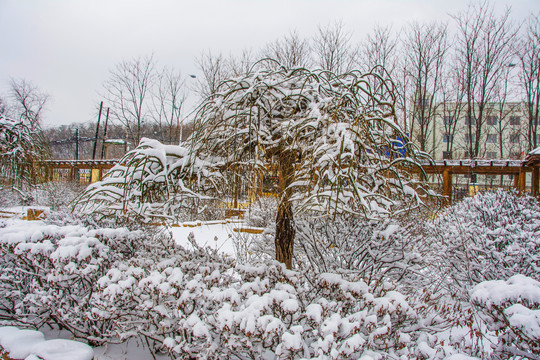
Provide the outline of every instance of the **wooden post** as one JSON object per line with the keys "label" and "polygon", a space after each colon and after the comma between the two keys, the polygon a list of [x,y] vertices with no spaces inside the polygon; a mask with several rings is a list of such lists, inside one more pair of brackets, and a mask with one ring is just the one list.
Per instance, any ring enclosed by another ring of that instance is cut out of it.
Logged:
{"label": "wooden post", "polygon": [[452,173],[449,169],[445,169],[443,172],[443,194],[446,198],[445,202],[448,204],[452,204],[452,190],[453,186],[452,181]]}
{"label": "wooden post", "polygon": [[533,167],[531,185],[532,196],[537,197],[540,195],[539,192],[540,168],[539,170],[539,167]]}
{"label": "wooden post", "polygon": [[519,174],[519,182],[518,191],[521,193],[525,192],[526,184],[526,172],[522,170]]}

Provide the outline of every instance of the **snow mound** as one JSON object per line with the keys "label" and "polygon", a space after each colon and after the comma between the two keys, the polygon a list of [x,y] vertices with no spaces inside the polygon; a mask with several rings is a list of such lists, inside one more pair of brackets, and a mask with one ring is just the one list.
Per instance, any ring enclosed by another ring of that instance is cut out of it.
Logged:
{"label": "snow mound", "polygon": [[94,353],[91,347],[85,344],[75,341],[60,339],[55,339],[42,342],[35,345],[32,349],[32,354],[33,354],[44,360],[92,360],[94,356]]}
{"label": "snow mound", "polygon": [[8,334],[3,334],[0,345],[9,353],[10,357],[16,359],[24,359],[32,353],[31,350],[35,345],[45,341],[44,335],[41,332],[33,330],[19,330],[19,329],[10,327]]}
{"label": "snow mound", "polygon": [[0,327],[0,345],[2,349],[6,351],[10,358],[16,359],[35,360],[92,360],[94,356],[93,349],[87,345],[76,341],[61,339],[49,340],[45,340],[44,334],[39,331],[22,329],[11,326]]}

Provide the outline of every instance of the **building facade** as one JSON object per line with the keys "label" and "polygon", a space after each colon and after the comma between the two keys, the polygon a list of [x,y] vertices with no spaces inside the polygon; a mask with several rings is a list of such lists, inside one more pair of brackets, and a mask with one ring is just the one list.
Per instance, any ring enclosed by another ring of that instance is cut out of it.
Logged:
{"label": "building facade", "polygon": [[[424,150],[436,160],[447,159],[523,159],[529,150],[529,121],[524,103],[519,102],[497,103],[490,103],[484,108],[480,121],[479,110],[476,106],[469,111],[466,103],[450,103],[437,103],[433,109],[433,114],[428,121],[417,121],[417,127],[412,126],[413,139],[419,141],[420,137],[425,137]],[[538,144],[540,142],[540,134],[536,134]],[[469,118],[468,113],[473,114]],[[479,135],[478,144],[476,141]]]}

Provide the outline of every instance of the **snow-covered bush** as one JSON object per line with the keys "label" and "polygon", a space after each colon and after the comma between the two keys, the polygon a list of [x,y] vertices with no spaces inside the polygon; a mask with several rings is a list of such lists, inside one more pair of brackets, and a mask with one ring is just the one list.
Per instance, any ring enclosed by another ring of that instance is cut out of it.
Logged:
{"label": "snow-covered bush", "polygon": [[506,281],[500,280],[485,281],[475,286],[471,292],[471,300],[482,316],[482,320],[486,323],[489,330],[495,332],[497,341],[492,344],[493,352],[492,359],[506,359],[513,356],[520,358],[535,358],[533,354],[540,354],[540,282],[529,277],[521,275],[514,275]]}
{"label": "snow-covered bush", "polygon": [[164,222],[176,222],[186,220],[194,220],[205,207],[199,204],[202,199],[210,200],[206,193],[215,187],[208,185],[216,180],[216,173],[209,172],[206,162],[192,157],[186,148],[176,145],[164,145],[156,140],[143,138],[137,148],[129,152],[110,170],[102,181],[92,184],[77,198],[74,208],[74,212],[83,215],[90,216],[98,220],[113,219],[119,222],[137,222],[141,223]]}
{"label": "snow-covered bush", "polygon": [[415,351],[413,339],[418,335],[411,330],[418,319],[415,311],[402,294],[387,288],[376,291],[356,277],[347,277],[326,273],[309,278],[304,274],[287,270],[279,263],[260,263],[256,265],[236,265],[231,261],[220,261],[211,254],[200,249],[188,257],[179,256],[168,259],[155,259],[113,269],[99,281],[101,295],[94,311],[95,315],[116,324],[117,336],[128,337],[137,332],[158,343],[175,356],[195,356],[208,359],[237,358],[242,359],[268,357],[282,359],[307,358],[328,359],[358,358],[364,355],[379,357],[389,354],[393,356],[411,356]]}
{"label": "snow-covered bush", "polygon": [[55,324],[70,331],[76,336],[99,342],[103,340],[102,333],[111,325],[102,321],[96,322],[86,315],[92,307],[91,296],[96,290],[97,280],[107,272],[112,266],[122,259],[131,257],[138,249],[145,248],[148,235],[141,231],[130,231],[124,228],[111,229],[103,228],[94,229],[78,224],[58,224],[12,220],[6,220],[0,231],[0,284],[0,318],[39,328],[45,324]]}
{"label": "snow-covered bush", "polygon": [[253,202],[247,212],[246,217],[246,223],[248,226],[265,228],[269,230],[275,228],[275,216],[277,209],[278,203],[278,199],[273,196],[264,196],[260,197]]}
{"label": "snow-covered bush", "polygon": [[521,196],[514,192],[499,191],[481,193],[472,198],[467,198],[440,213],[436,219],[427,224],[426,234],[433,234],[423,239],[432,250],[433,261],[430,274],[426,274],[436,287],[441,286],[449,293],[467,299],[471,287],[485,280],[505,279],[517,274],[526,275],[540,281],[540,207],[536,199],[528,196]]}
{"label": "snow-covered bush", "polygon": [[328,359],[359,358],[364,355],[376,358],[403,356],[409,358],[418,355],[416,340],[429,335],[415,324],[432,324],[434,321],[419,319],[418,301],[395,290],[396,284],[387,282],[379,286],[367,283],[354,273],[340,275],[328,273],[315,274],[308,271],[289,271],[281,264],[267,260],[250,265],[240,265],[233,258],[220,256],[214,250],[198,248],[193,240],[194,251],[189,251],[175,245],[169,237],[124,229],[93,228],[79,224],[54,224],[41,221],[31,223],[15,220],[6,220],[0,229],[0,264],[3,270],[0,276],[0,319],[37,327],[47,324],[58,325],[93,343],[118,342],[134,337],[142,337],[153,350],[158,348],[180,358],[198,357],[211,359],[234,358],[244,359],[265,357],[289,359],[300,358]]}
{"label": "snow-covered bush", "polygon": [[45,206],[54,211],[59,211],[61,210],[66,211],[75,198],[85,189],[84,185],[79,183],[66,181],[60,182],[54,181],[56,182],[50,182],[39,184],[32,190],[31,195],[33,199],[33,205]]}
{"label": "snow-covered bush", "polygon": [[401,286],[410,285],[410,280],[425,267],[423,242],[419,241],[416,233],[418,226],[417,218],[413,219],[410,215],[402,219],[396,218],[379,221],[366,219],[361,217],[339,215],[330,219],[305,217],[297,221],[297,234],[299,251],[297,257],[307,263],[311,269],[318,273],[322,272],[355,273],[369,283],[381,284],[385,281],[399,281]]}

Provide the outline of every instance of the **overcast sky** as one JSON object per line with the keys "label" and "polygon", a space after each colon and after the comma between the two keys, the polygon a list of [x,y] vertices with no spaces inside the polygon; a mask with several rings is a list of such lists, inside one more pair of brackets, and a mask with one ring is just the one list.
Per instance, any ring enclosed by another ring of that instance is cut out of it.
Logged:
{"label": "overcast sky", "polygon": [[[28,80],[51,96],[43,124],[49,126],[94,120],[95,109],[100,100],[99,93],[112,68],[122,60],[153,54],[159,65],[167,65],[179,70],[185,75],[198,73],[195,58],[206,50],[228,54],[237,54],[243,49],[257,49],[295,29],[303,36],[311,36],[316,33],[317,25],[341,20],[357,42],[377,24],[390,25],[396,30],[412,20],[424,21],[435,20],[450,21],[449,15],[466,9],[467,0],[269,0],[31,0],[0,0],[0,96],[5,96],[10,77]],[[500,0],[492,2],[499,11],[511,4],[513,21],[520,22],[530,13],[540,12],[540,0]]]}

